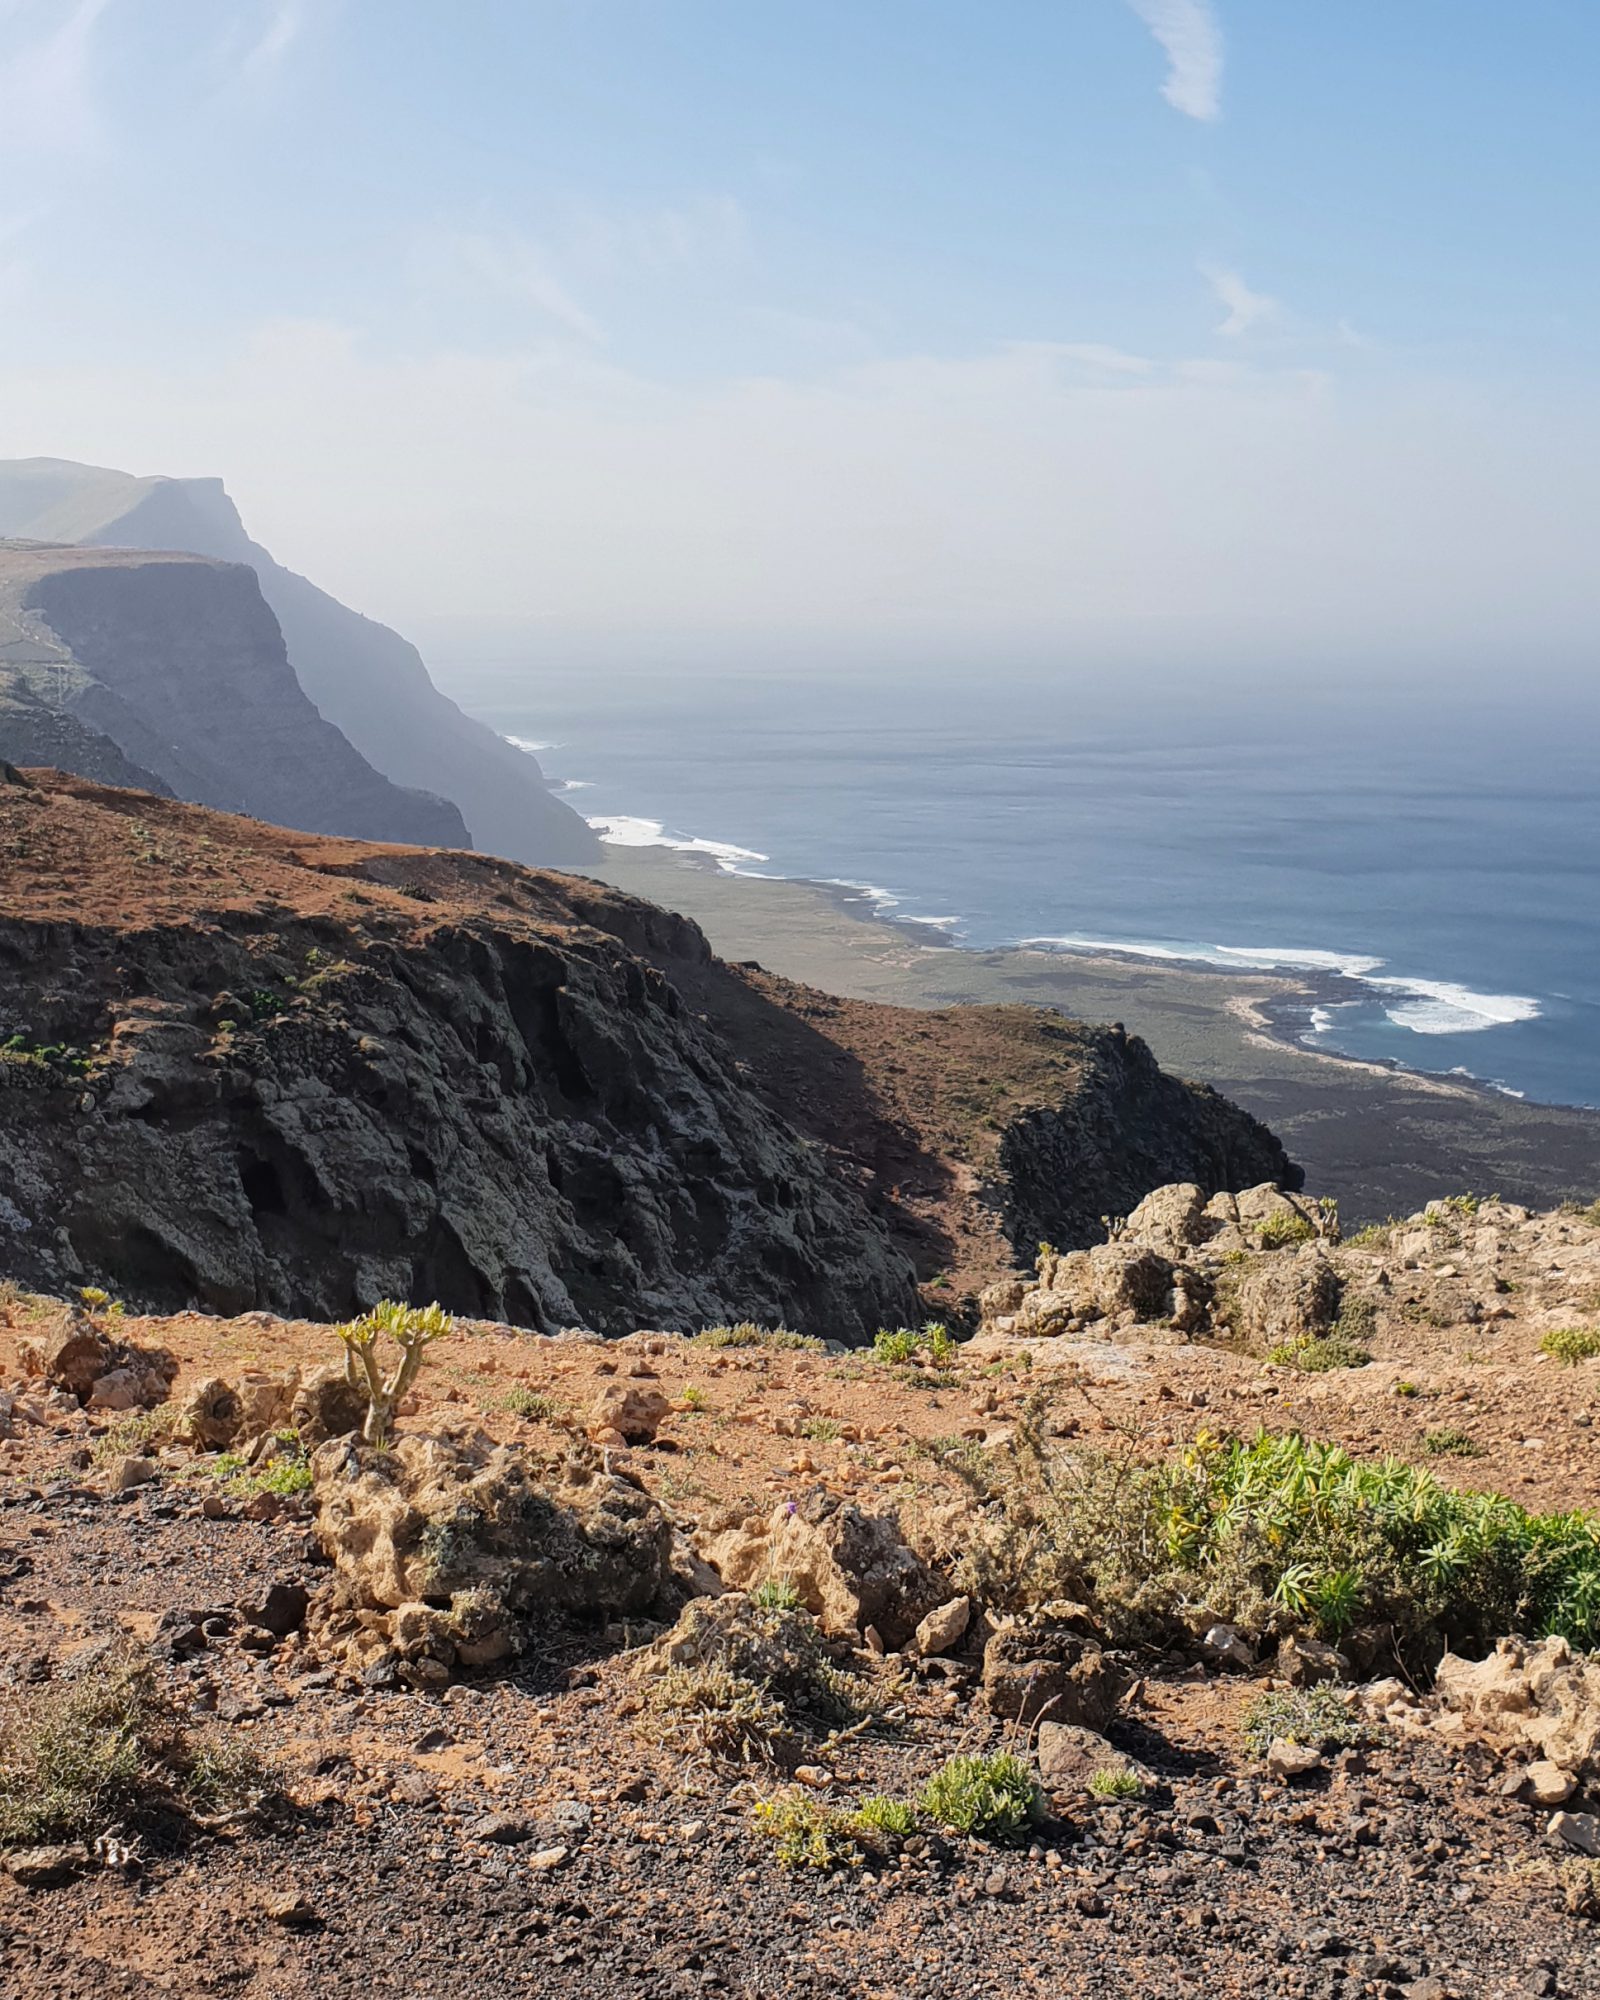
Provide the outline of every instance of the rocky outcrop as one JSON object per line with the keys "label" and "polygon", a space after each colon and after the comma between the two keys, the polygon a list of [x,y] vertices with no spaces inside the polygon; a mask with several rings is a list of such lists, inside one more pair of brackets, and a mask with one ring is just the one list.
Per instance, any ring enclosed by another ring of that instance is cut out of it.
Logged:
{"label": "rocky outcrop", "polygon": [[220,479],[141,478],[63,460],[0,460],[0,533],[109,547],[188,551],[252,569],[286,642],[288,660],[305,694],[368,762],[396,784],[440,795],[459,809],[471,834],[425,835],[354,824],[335,829],[387,838],[433,838],[541,865],[578,866],[599,856],[599,845],[587,823],[550,792],[535,758],[470,717],[435,687],[416,648],[390,629],[355,612],[278,562],[249,537]]}
{"label": "rocky outcrop", "polygon": [[442,799],[400,787],[378,772],[312,704],[291,669],[281,632],[250,568],[184,556],[135,556],[126,551],[14,545],[0,550],[0,630],[16,635],[6,649],[8,681],[64,715],[51,758],[89,765],[82,775],[128,780],[100,754],[79,758],[99,740],[111,743],[133,771],[154,773],[164,791],[197,802],[312,830],[452,846],[471,844],[461,815]]}
{"label": "rocky outcrop", "polygon": [[596,1621],[651,1611],[669,1588],[672,1528],[658,1507],[639,1487],[587,1461],[572,1461],[547,1480],[519,1453],[483,1442],[406,1435],[385,1452],[333,1439],[313,1457],[318,1538],[336,1573],[309,1603],[308,1632],[315,1647],[369,1685],[443,1686],[457,1670],[492,1666],[523,1653],[538,1630],[561,1620]]}
{"label": "rocky outcrop", "polygon": [[1095,1243],[1103,1234],[1104,1217],[1125,1214],[1162,1183],[1193,1182],[1206,1194],[1264,1183],[1297,1189],[1302,1177],[1270,1130],[1208,1087],[1167,1075],[1141,1039],[1114,1027],[1085,1052],[1076,1088],[1059,1103],[1024,1112],[1007,1126],[999,1147],[1000,1195],[1007,1235],[1027,1255],[1040,1240],[1068,1249]]}
{"label": "rocky outcrop", "polygon": [[59,769],[108,785],[146,790],[160,796],[173,797],[172,788],[153,772],[134,762],[109,736],[39,697],[19,670],[5,665],[5,648],[0,645],[0,760],[11,766]]}

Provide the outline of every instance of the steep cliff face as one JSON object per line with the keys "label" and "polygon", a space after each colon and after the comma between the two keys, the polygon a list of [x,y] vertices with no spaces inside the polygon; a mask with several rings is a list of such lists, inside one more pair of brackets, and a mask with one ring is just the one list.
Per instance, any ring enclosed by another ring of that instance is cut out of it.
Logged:
{"label": "steep cliff face", "polygon": [[398,783],[441,795],[459,806],[475,847],[530,864],[572,866],[596,859],[599,844],[588,825],[548,790],[536,760],[464,713],[435,687],[416,648],[392,630],[355,612],[280,564],[248,534],[220,479],[144,479],[62,460],[0,461],[0,534],[29,535],[102,546],[189,551],[251,566],[282,629],[291,663],[310,700],[376,768]]}
{"label": "steep cliff face", "polygon": [[147,790],[161,796],[172,796],[171,788],[153,772],[133,762],[112,739],[69,712],[57,709],[38,697],[20,676],[10,674],[0,665],[0,760],[15,766],[41,766],[69,772],[102,784]]}
{"label": "steep cliff face", "polygon": [[[61,779],[37,778],[0,787],[0,847],[19,857],[0,887],[0,1039],[24,1038],[0,1059],[0,1269],[44,1285],[94,1279],[150,1303],[343,1315],[384,1294],[440,1299],[455,1310],[545,1328],[576,1322],[615,1332],[650,1322],[689,1329],[733,1316],[798,1323],[853,1340],[915,1311],[913,1272],[865,1201],[745,1083],[713,1024],[698,1019],[659,972],[578,914],[560,882],[476,858],[303,840],[252,824]],[[708,955],[696,932],[674,948]]]}
{"label": "steep cliff face", "polygon": [[[0,602],[12,680],[25,683],[34,702],[49,698],[67,717],[115,745],[131,767],[153,773],[172,792],[195,801],[312,830],[458,846],[468,844],[465,824],[447,801],[396,786],[374,769],[308,699],[289,665],[281,633],[249,567],[189,557],[16,544],[0,549]],[[73,767],[109,780],[117,775],[99,758]],[[74,732],[64,729],[60,748],[71,758]]]}

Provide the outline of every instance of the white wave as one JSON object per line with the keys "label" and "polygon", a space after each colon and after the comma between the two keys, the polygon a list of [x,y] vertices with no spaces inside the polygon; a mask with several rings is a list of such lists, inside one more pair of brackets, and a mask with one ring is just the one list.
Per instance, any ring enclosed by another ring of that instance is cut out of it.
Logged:
{"label": "white wave", "polygon": [[949,931],[959,926],[962,920],[958,914],[947,916],[905,916],[898,921]]}
{"label": "white wave", "polygon": [[1389,1022],[1419,1034],[1443,1035],[1468,1033],[1538,1019],[1542,1011],[1538,1001],[1528,996],[1484,994],[1454,983],[1391,976],[1365,980],[1370,987],[1404,996],[1384,1008]]}
{"label": "white wave", "polygon": [[534,755],[561,748],[559,743],[524,738],[508,733],[503,736],[503,740],[530,755]]}
{"label": "white wave", "polygon": [[891,892],[872,884],[846,878],[826,878],[826,885],[846,889],[871,902],[876,910],[882,911],[897,907],[900,899]]}
{"label": "white wave", "polygon": [[1018,943],[1025,948],[1079,952],[1106,952],[1168,960],[1187,960],[1202,957],[1206,948],[1198,946],[1187,949],[1071,935],[1040,935],[1022,938]]}
{"label": "white wave", "polygon": [[705,854],[714,858],[726,872],[737,872],[738,864],[746,862],[765,862],[770,856],[729,843],[668,833],[661,821],[635,816],[602,816],[592,816],[588,822],[605,844],[633,847],[659,846],[681,852]]}
{"label": "white wave", "polygon": [[1227,961],[1262,969],[1276,968],[1327,971],[1354,978],[1362,978],[1384,964],[1382,958],[1300,947],[1246,947],[1219,945],[1212,948],[1217,956]]}
{"label": "white wave", "polygon": [[562,792],[571,792],[576,790],[593,788],[594,782],[573,778],[550,781],[552,789]]}

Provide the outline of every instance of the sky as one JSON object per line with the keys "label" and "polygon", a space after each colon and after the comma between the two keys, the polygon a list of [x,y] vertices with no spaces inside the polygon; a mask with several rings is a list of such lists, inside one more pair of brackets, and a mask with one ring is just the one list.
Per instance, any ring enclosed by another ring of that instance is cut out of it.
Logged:
{"label": "sky", "polygon": [[259,540],[352,604],[433,641],[579,664],[1104,669],[1509,678],[1588,673],[1600,621],[1600,289],[1591,201],[1600,167],[1600,5],[1559,0],[569,0],[0,0],[0,456],[56,455],[150,473],[221,475]]}

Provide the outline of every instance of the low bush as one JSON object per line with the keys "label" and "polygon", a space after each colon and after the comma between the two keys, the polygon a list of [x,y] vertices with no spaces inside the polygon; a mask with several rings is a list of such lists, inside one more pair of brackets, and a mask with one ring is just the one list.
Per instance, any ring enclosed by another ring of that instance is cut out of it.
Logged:
{"label": "low bush", "polygon": [[1371,1353],[1334,1333],[1324,1337],[1309,1337],[1293,1342],[1281,1343],[1270,1349],[1266,1357],[1269,1362],[1305,1373],[1318,1373],[1367,1366],[1372,1360]]}
{"label": "low bush", "polygon": [[910,1366],[924,1358],[936,1368],[942,1368],[955,1356],[956,1344],[943,1323],[930,1321],[920,1329],[880,1329],[875,1338],[871,1352],[874,1360],[891,1366]]}
{"label": "low bush", "polygon": [[1040,1816],[1042,1801],[1028,1764],[1009,1752],[986,1755],[960,1755],[950,1758],[927,1782],[918,1798],[923,1811],[940,1825],[1002,1844],[1016,1841]]}
{"label": "low bush", "polygon": [[1427,1432],[1423,1439],[1423,1448],[1427,1455],[1468,1458],[1482,1455],[1482,1449],[1468,1433],[1458,1427],[1447,1426]]}
{"label": "low bush", "polygon": [[1335,1639],[1356,1625],[1390,1625],[1403,1657],[1428,1665],[1444,1644],[1483,1644],[1506,1634],[1563,1635],[1580,1647],[1600,1646],[1600,1518],[1582,1512],[1534,1515],[1502,1496],[1448,1490],[1428,1473],[1395,1461],[1357,1461],[1339,1448],[1290,1434],[1229,1441],[1203,1434],[1174,1458],[1156,1464],[1103,1452],[1066,1450],[1042,1435],[1037,1408],[1025,1412],[1008,1443],[968,1476],[989,1504],[987,1522],[962,1564],[962,1584],[1001,1608],[1020,1609],[1058,1597],[1087,1601],[1115,1643],[1171,1638],[1186,1631],[1197,1608],[1255,1631],[1302,1628]]}
{"label": "low bush", "polygon": [[1258,1229],[1260,1244],[1266,1249],[1287,1247],[1307,1242],[1316,1237],[1316,1228],[1308,1217],[1280,1210],[1267,1215]]}
{"label": "low bush", "polygon": [[268,1786],[263,1766],[251,1752],[227,1736],[184,1729],[147,1659],[124,1644],[84,1664],[74,1677],[36,1689],[12,1690],[0,1714],[0,1846],[91,1840],[108,1831],[130,1831],[163,1815],[207,1813],[236,1808],[262,1795]]}
{"label": "low bush", "polygon": [[1600,1331],[1585,1328],[1567,1327],[1547,1331],[1540,1340],[1541,1351],[1566,1365],[1575,1365],[1600,1353]]}
{"label": "low bush", "polygon": [[1092,1796],[1106,1801],[1138,1797],[1143,1794],[1143,1781],[1135,1771],[1127,1767],[1105,1767],[1095,1772],[1090,1778],[1088,1788]]}
{"label": "low bush", "polygon": [[786,1867],[825,1870],[841,1866],[858,1867],[870,1856],[886,1855],[915,1828],[915,1814],[909,1803],[884,1797],[868,1797],[855,1810],[829,1805],[804,1792],[794,1791],[772,1800],[759,1801],[754,1810],[756,1828],[774,1841],[779,1862]]}
{"label": "low bush", "polygon": [[826,1344],[819,1338],[800,1334],[783,1327],[769,1328],[750,1322],[742,1322],[732,1325],[719,1325],[704,1329],[692,1337],[692,1344],[714,1349],[731,1349],[759,1347],[777,1350],[821,1352]]}
{"label": "low bush", "polygon": [[1341,1748],[1371,1739],[1371,1734],[1358,1716],[1349,1694],[1332,1684],[1322,1684],[1308,1688],[1274,1690],[1253,1701],[1244,1718],[1244,1739],[1253,1753],[1262,1757],[1275,1739],[1320,1749]]}

